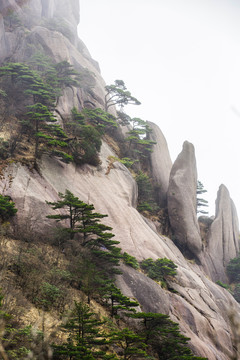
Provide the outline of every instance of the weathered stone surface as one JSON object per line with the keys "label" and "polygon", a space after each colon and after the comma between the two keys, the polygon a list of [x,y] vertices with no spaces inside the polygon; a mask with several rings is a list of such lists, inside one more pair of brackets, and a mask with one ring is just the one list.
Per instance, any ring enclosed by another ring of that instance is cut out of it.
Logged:
{"label": "weathered stone surface", "polygon": [[[6,10],[10,7],[16,8],[25,23],[32,30],[26,32],[20,28],[13,29],[10,33],[5,31],[2,18],[0,16],[0,43],[1,47],[0,60],[2,63],[7,56],[14,62],[27,62],[31,54],[29,49],[33,46],[37,49],[42,49],[44,53],[50,57],[54,62],[58,62],[66,60],[70,62],[79,73],[84,73],[88,68],[88,73],[85,77],[86,79],[79,88],[68,88],[64,90],[64,96],[60,97],[57,107],[57,115],[61,124],[61,118],[69,116],[71,110],[74,106],[81,110],[85,106],[104,108],[105,83],[100,75],[97,63],[91,59],[90,55],[85,46],[77,37],[77,26],[79,19],[79,0],[64,1],[66,0],[50,0],[46,2],[45,0],[30,0],[23,6],[22,11],[14,0],[4,0],[2,6],[2,10]],[[63,17],[66,22],[71,25],[71,31],[74,33],[75,39],[73,43],[59,31],[51,31],[44,26],[44,21],[41,23],[42,17],[59,19]],[[29,20],[32,24],[27,24]],[[73,46],[77,44],[81,46]]]}
{"label": "weathered stone surface", "polygon": [[107,176],[108,166],[108,157],[114,154],[108,145],[104,143],[101,150],[101,157],[102,163],[98,168],[88,165],[81,167],[77,167],[72,164],[65,164],[53,158],[43,157],[40,165],[40,174],[19,164],[12,164],[7,168],[0,182],[0,192],[11,196],[18,209],[17,221],[20,225],[19,229],[32,234],[36,231],[42,233],[47,237],[54,221],[45,217],[52,211],[45,201],[56,201],[58,191],[64,192],[66,187],[82,200],[94,204],[97,211],[109,216],[104,219],[105,223],[113,227],[113,232],[123,250],[135,256],[139,260],[150,257],[166,257],[172,260],[178,265],[176,280],[168,284],[179,293],[174,294],[162,289],[159,285],[142,274],[125,265],[123,277],[119,279],[119,285],[127,296],[136,298],[141,304],[144,311],[155,311],[169,314],[172,320],[179,322],[181,329],[185,335],[191,337],[191,345],[197,355],[208,356],[210,360],[229,360],[229,352],[232,348],[231,339],[231,328],[226,309],[233,308],[234,312],[240,312],[240,307],[228,292],[206,279],[199,267],[187,261],[171,240],[156,233],[156,229],[136,211],[137,188],[135,182],[127,168],[116,161]]}
{"label": "weathered stone surface", "polygon": [[186,141],[183,145],[183,149],[173,165],[170,176],[168,195],[168,206],[169,218],[175,241],[182,250],[191,254],[198,255],[202,249],[202,243],[200,235],[200,231],[197,219],[196,210],[196,198],[197,176],[195,153],[193,145]]}
{"label": "weathered stone surface", "polygon": [[52,19],[54,18],[59,20],[60,25],[62,21],[63,28],[67,29],[69,35],[71,32],[70,40],[76,45],[78,41],[77,30],[77,26],[79,22],[79,0],[71,0],[67,1],[63,0],[26,0],[21,1],[11,0],[1,0],[0,11],[4,16],[8,14],[9,10],[13,10],[18,13],[23,22],[24,26],[31,27],[35,25],[39,25],[42,19]]}
{"label": "weathered stone surface", "polygon": [[17,13],[20,9],[16,1],[14,0],[1,0],[0,7],[0,13],[4,14],[3,15],[7,14],[9,10],[17,11]]}
{"label": "weathered stone surface", "polygon": [[3,19],[2,15],[0,13],[0,47],[2,56],[5,57],[6,55],[6,44],[5,33]]}
{"label": "weathered stone surface", "polygon": [[[109,215],[104,220],[106,224],[113,227],[113,233],[123,249],[138,259],[166,257],[175,262],[178,266],[176,279],[168,284],[179,293],[172,293],[162,288],[143,274],[125,266],[123,276],[119,278],[119,285],[127,296],[136,298],[141,304],[144,311],[155,311],[169,314],[171,319],[178,322],[183,333],[191,339],[190,345],[197,355],[207,357],[211,360],[229,360],[233,351],[232,340],[233,334],[229,317],[229,308],[235,313],[239,313],[240,307],[229,293],[206,278],[205,273],[211,274],[220,263],[213,254],[223,244],[222,258],[225,262],[234,252],[234,244],[237,252],[236,235],[239,229],[236,222],[231,229],[229,224],[235,216],[232,203],[225,199],[225,203],[219,199],[217,217],[219,227],[224,224],[224,236],[217,245],[209,238],[205,253],[201,252],[202,244],[196,217],[196,188],[197,178],[194,151],[192,144],[185,143],[182,151],[173,167],[168,195],[171,224],[175,232],[175,236],[179,236],[180,244],[202,260],[209,250],[212,256],[206,264],[203,272],[202,266],[187,261],[172,240],[157,233],[156,226],[139,214],[136,209],[137,197],[137,186],[131,174],[125,166],[116,161],[108,174],[108,157],[116,155],[104,141],[101,151],[101,165],[95,167],[87,165],[78,167],[73,164],[64,164],[56,159],[44,156],[39,164],[40,173],[15,162],[6,168],[0,180],[0,190],[2,194],[10,195],[18,208],[15,224],[17,229],[30,235],[36,232],[47,237],[55,221],[46,218],[52,211],[45,201],[57,201],[59,191],[63,192],[68,189],[85,202],[93,203],[97,211]],[[64,2],[64,15],[58,5],[64,0],[30,0],[28,10],[24,9],[24,14],[32,14],[32,26],[27,35],[21,30],[6,33],[0,18],[0,44],[5,44],[6,52],[0,51],[1,62],[7,55],[14,61],[27,61],[29,45],[40,45],[53,60],[58,61],[67,60],[79,70],[87,68],[94,73],[96,83],[90,90],[86,88],[66,88],[57,105],[59,120],[69,115],[73,106],[80,108],[87,106],[104,107],[104,83],[97,69],[97,65],[91,58],[84,44],[80,41],[77,48],[62,33],[50,31],[39,23],[42,17],[64,16],[75,26],[78,20],[78,0]],[[161,145],[155,147],[152,159],[152,171],[156,180],[164,190],[161,195],[163,199],[167,187],[170,168],[169,156],[165,140],[157,126],[150,124],[154,131],[152,136],[156,136]],[[0,5],[17,3],[13,0],[3,0]],[[213,226],[214,240],[219,234]],[[223,211],[224,207],[228,208],[227,214]],[[226,192],[222,190],[222,199]]]}
{"label": "weathered stone surface", "polygon": [[26,42],[24,38],[24,34],[20,31],[15,33],[6,33],[6,41],[8,50],[5,54],[9,55],[9,53],[14,54],[12,57],[12,61],[21,62],[27,61],[29,56],[28,52],[28,48],[30,44],[42,47],[47,55],[51,57],[56,62],[58,62],[66,60],[73,64],[80,73],[84,72],[86,68],[89,70],[89,76],[86,83],[83,83],[81,87],[77,88],[73,87],[64,90],[64,96],[60,97],[56,109],[59,115],[63,117],[68,117],[71,112],[71,110],[74,106],[80,109],[90,104],[93,107],[104,107],[105,83],[94,65],[86,58],[72,45],[68,39],[58,32],[52,32],[45,28],[37,25],[28,36],[28,41]]}
{"label": "weathered stone surface", "polygon": [[[20,222],[32,217],[32,212],[36,210],[36,215],[33,220],[35,230],[40,231],[44,231],[49,228],[51,221],[48,226],[45,217],[50,208],[46,208],[45,200],[50,201],[56,201],[57,194],[59,191],[64,193],[67,188],[84,201],[93,203],[98,211],[109,215],[106,221],[112,227],[117,239],[124,245],[126,251],[135,255],[139,260],[148,257],[171,257],[171,252],[165,241],[160,247],[159,244],[160,238],[148,225],[135,208],[137,199],[137,185],[127,168],[120,163],[115,162],[108,175],[106,174],[108,169],[108,162],[107,157],[115,155],[107,144],[103,143],[101,154],[102,164],[97,168],[87,165],[79,168],[71,164],[65,164],[53,158],[44,157],[40,165],[41,178],[34,170],[30,171],[25,167],[13,163],[7,171],[0,185],[0,189],[13,198],[17,206],[20,210],[17,215]],[[9,177],[14,180],[9,186],[7,185]],[[172,255],[175,262],[176,261],[180,253],[176,255]],[[31,209],[31,203],[35,204]]]}
{"label": "weathered stone surface", "polygon": [[147,121],[152,131],[149,136],[151,141],[152,140],[157,143],[153,146],[153,151],[151,154],[151,168],[153,179],[155,184],[159,186],[159,199],[158,199],[160,207],[165,207],[167,204],[167,194],[169,183],[169,177],[172,166],[172,162],[170,156],[167,143],[165,138],[162,132],[158,126],[154,123]]}
{"label": "weathered stone surface", "polygon": [[[181,332],[186,336],[191,337],[191,341],[190,346],[196,355],[206,357],[210,360],[215,360],[219,359],[224,360],[230,359],[233,352],[233,347],[230,333],[231,331],[231,323],[229,319],[232,312],[236,316],[240,305],[236,303],[228,292],[205,278],[193,273],[190,268],[185,269],[186,275],[192,279],[189,282],[179,283],[179,276],[176,282],[168,282],[178,293],[166,292],[156,283],[137,271],[129,267],[125,266],[121,268],[123,275],[118,278],[118,285],[126,295],[137,300],[141,305],[142,311],[147,312],[155,312],[168,314],[172,320],[180,324]],[[180,276],[184,273],[184,267],[178,269]]]}
{"label": "weathered stone surface", "polygon": [[226,266],[230,260],[238,255],[239,251],[239,229],[238,218],[235,206],[230,196],[228,189],[223,185],[221,185],[218,192],[216,203],[216,216],[210,227],[204,252],[204,257],[205,257],[208,270],[206,270],[214,281],[220,280],[226,283],[227,279],[225,272]]}
{"label": "weathered stone surface", "polygon": [[121,289],[123,293],[129,297],[137,300],[141,305],[141,309],[145,312],[149,312],[169,314],[170,310],[170,306],[169,295],[154,281],[143,274],[134,270],[134,269],[128,266],[122,266],[121,270],[123,274],[119,277],[118,275],[117,284]]}

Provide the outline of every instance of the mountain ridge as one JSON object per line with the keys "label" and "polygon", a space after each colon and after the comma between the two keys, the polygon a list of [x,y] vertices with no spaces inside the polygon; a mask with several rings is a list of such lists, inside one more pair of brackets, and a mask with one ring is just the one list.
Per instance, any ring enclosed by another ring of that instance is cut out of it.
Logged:
{"label": "mountain ridge", "polygon": [[[45,217],[50,211],[45,201],[57,201],[59,192],[64,193],[67,188],[85,202],[93,203],[97,211],[108,215],[106,222],[110,225],[123,250],[134,256],[140,261],[150,257],[154,259],[166,257],[178,265],[178,273],[175,280],[168,283],[176,293],[163,289],[152,280],[130,268],[123,267],[123,275],[118,278],[119,287],[127,295],[138,300],[144,311],[159,312],[170,315],[171,319],[178,322],[183,333],[191,338],[190,345],[196,355],[208,357],[209,360],[226,360],[234,355],[234,331],[231,320],[230,312],[239,313],[240,306],[228,292],[214,283],[216,280],[227,281],[225,270],[229,260],[237,255],[239,250],[238,221],[235,207],[225,186],[221,186],[218,195],[216,216],[211,225],[204,244],[196,216],[196,189],[197,175],[196,162],[193,145],[186,142],[183,146],[183,151],[172,165],[164,136],[156,125],[149,123],[153,130],[149,137],[157,142],[151,155],[151,174],[159,189],[159,205],[168,208],[171,232],[167,235],[158,233],[156,225],[152,220],[144,218],[136,209],[138,193],[137,185],[130,171],[120,161],[115,161],[107,175],[111,157],[119,157],[103,138],[100,154],[99,166],[66,164],[53,157],[44,154],[38,162],[38,171],[18,162],[7,165],[3,172],[0,184],[1,194],[10,196],[18,209],[16,221],[22,232],[28,221],[32,226],[32,230],[42,235],[48,234],[51,221]],[[91,59],[85,45],[77,39],[76,28],[78,21],[79,5],[77,0],[66,1],[62,0],[63,8],[54,0],[49,1],[31,0],[21,6],[14,0],[4,0],[0,11],[5,17],[9,10],[16,11],[24,25],[15,27],[11,25],[6,31],[3,17],[0,15],[0,45],[2,50],[0,56],[0,62],[27,62],[31,46],[39,47],[56,62],[67,60],[77,70],[89,69],[94,81],[90,87],[86,86],[82,88],[70,87],[65,89],[56,106],[56,115],[60,124],[71,114],[71,110],[75,107],[81,110],[86,106],[104,108],[105,83],[100,74],[95,61]],[[54,18],[63,19],[70,25],[70,34],[64,36],[65,27],[60,31],[48,29],[45,20]],[[119,126],[118,137],[123,139],[125,130]],[[114,108],[111,113],[116,114]]]}

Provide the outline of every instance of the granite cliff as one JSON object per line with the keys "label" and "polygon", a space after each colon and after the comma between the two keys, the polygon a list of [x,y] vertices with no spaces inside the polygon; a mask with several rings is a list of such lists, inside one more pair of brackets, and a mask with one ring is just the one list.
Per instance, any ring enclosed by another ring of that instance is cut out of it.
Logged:
{"label": "granite cliff", "polygon": [[[31,169],[19,162],[8,164],[2,171],[0,186],[1,194],[10,196],[18,209],[16,221],[20,229],[31,223],[31,229],[46,236],[51,226],[51,221],[45,217],[50,210],[45,201],[57,201],[59,192],[63,192],[68,189],[85,202],[93,203],[97,211],[108,215],[107,222],[111,227],[123,250],[136,257],[139,261],[150,257],[154,259],[165,257],[173,261],[178,267],[176,279],[168,283],[175,292],[170,292],[143,274],[129,267],[123,267],[123,274],[118,279],[118,284],[125,294],[138,300],[144,312],[158,312],[170,315],[171,319],[179,323],[183,334],[191,338],[190,345],[196,355],[206,357],[210,360],[227,360],[236,355],[235,332],[231,316],[240,312],[240,306],[228,291],[218,286],[215,281],[227,281],[225,270],[229,260],[237,256],[239,250],[238,221],[235,207],[225,186],[221,185],[217,196],[215,218],[209,222],[204,219],[198,221],[196,211],[197,168],[193,145],[188,142],[183,143],[183,149],[172,166],[166,140],[157,125],[149,123],[152,129],[150,136],[156,143],[150,158],[150,170],[154,183],[158,185],[158,203],[168,213],[170,228],[167,234],[161,234],[156,223],[140,214],[136,209],[138,194],[137,184],[131,173],[121,162],[115,161],[108,172],[110,159],[117,156],[113,147],[104,140],[100,152],[101,163],[97,166],[66,164],[56,158],[43,155],[38,164],[38,170]],[[81,110],[86,106],[104,108],[105,84],[101,76],[97,62],[92,59],[87,49],[77,35],[77,25],[79,21],[79,7],[78,0],[32,0],[26,1],[2,0],[0,6],[0,64],[8,62],[27,62],[35,49],[39,49],[56,62],[67,60],[78,71],[88,70],[91,74],[91,87],[67,87],[60,98],[55,110],[59,123],[70,114],[73,106]],[[21,26],[13,25],[5,20],[13,11],[20,20]],[[53,29],[50,22],[57,19],[62,27]],[[123,139],[125,130],[119,126],[118,137]]]}

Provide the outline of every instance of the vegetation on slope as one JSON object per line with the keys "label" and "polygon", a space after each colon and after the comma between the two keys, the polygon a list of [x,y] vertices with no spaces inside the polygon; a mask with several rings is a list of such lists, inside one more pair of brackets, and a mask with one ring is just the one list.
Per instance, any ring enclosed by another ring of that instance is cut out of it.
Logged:
{"label": "vegetation on slope", "polygon": [[[136,269],[140,266],[134,257],[126,253],[122,255],[110,227],[99,222],[107,216],[94,212],[93,205],[86,204],[67,190],[64,194],[59,193],[59,201],[49,204],[53,210],[61,210],[58,214],[45,215],[49,218],[61,222],[69,222],[69,226],[53,228],[52,236],[45,239],[39,238],[27,223],[24,234],[16,230],[10,239],[4,232],[9,226],[4,222],[1,226],[1,241],[3,253],[0,265],[5,278],[2,282],[1,309],[0,315],[1,325],[0,353],[3,359],[24,359],[28,356],[34,359],[154,359],[203,359],[194,356],[187,346],[188,339],[180,334],[178,325],[172,322],[167,315],[147,313],[135,313],[140,304],[134,299],[130,299],[117,288],[115,282],[115,275],[120,273],[119,266],[122,261]],[[1,104],[0,117],[0,157],[4,165],[9,159],[33,164],[37,170],[37,161],[43,153],[55,156],[66,163],[72,161],[79,165],[87,163],[95,166],[99,164],[99,153],[103,137],[118,139],[116,130],[119,124],[129,125],[129,130],[125,139],[120,145],[119,160],[131,169],[139,187],[138,210],[147,215],[158,215],[158,208],[149,170],[149,158],[154,142],[149,139],[150,129],[146,121],[138,118],[130,118],[124,111],[124,106],[131,103],[137,105],[141,104],[127,89],[122,80],[116,80],[114,85],[106,86],[105,110],[95,107],[80,109],[73,108],[68,118],[58,118],[55,111],[65,88],[82,87],[89,95],[95,83],[94,76],[85,68],[78,74],[67,61],[56,63],[46,56],[42,50],[29,45],[29,63],[6,63],[0,69],[0,100]],[[169,259],[159,259],[147,266],[141,265],[151,278],[164,283],[168,275],[175,276],[174,264]],[[0,208],[2,222],[16,213],[13,202],[6,197],[1,197]],[[44,26],[61,32],[71,40],[72,35],[64,23],[51,19],[45,21]],[[27,315],[21,317],[18,313],[20,306],[33,312],[37,309],[42,319],[42,324],[35,327],[37,321],[31,323],[32,319],[27,319]],[[10,32],[22,24],[16,15],[9,13],[5,20],[5,25]],[[117,118],[107,111],[116,104],[119,108]],[[46,329],[51,316],[55,323],[51,331]],[[135,318],[130,329],[127,317]],[[9,242],[13,248],[8,252],[6,244]]]}
{"label": "vegetation on slope", "polygon": [[[94,212],[94,206],[83,202],[66,189],[65,194],[59,194],[59,201],[48,204],[55,210],[61,209],[61,213],[46,216],[58,222],[67,221],[67,225],[57,229],[51,238],[38,240],[35,233],[25,234],[25,242],[20,233],[17,240],[10,240],[3,234],[1,238],[2,244],[1,272],[8,276],[2,281],[1,310],[0,314],[1,330],[0,352],[3,359],[25,359],[27,355],[34,359],[151,359],[203,359],[193,355],[187,345],[188,339],[180,333],[178,325],[170,320],[168,315],[136,312],[138,302],[125,296],[115,284],[115,274],[120,272],[119,267],[122,256],[118,241],[113,241],[110,227],[99,222],[107,216]],[[36,320],[31,324],[32,318],[27,319],[27,311],[21,318],[17,313],[20,302],[33,313],[35,307],[43,319],[41,325],[36,327]],[[50,330],[46,331],[50,316],[56,319],[63,318]],[[14,242],[15,250],[8,253],[3,240]],[[128,316],[135,319],[131,328],[127,320]],[[133,262],[133,258],[128,256],[127,261]],[[100,313],[95,312],[97,307]]]}

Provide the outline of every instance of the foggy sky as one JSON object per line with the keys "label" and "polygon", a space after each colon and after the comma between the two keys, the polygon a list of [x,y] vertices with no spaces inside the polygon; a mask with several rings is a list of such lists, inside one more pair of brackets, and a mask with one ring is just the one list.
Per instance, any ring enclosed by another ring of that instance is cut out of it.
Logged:
{"label": "foggy sky", "polygon": [[214,213],[214,204],[219,184],[224,183],[227,187],[240,215],[240,176],[238,144],[240,121],[240,2],[231,0],[80,0],[80,15],[79,36],[85,42],[93,57],[99,62],[103,77],[108,85],[116,79],[123,79],[131,93],[142,102],[142,106],[129,106],[125,109],[128,114],[157,123],[165,135],[173,162],[179,153],[185,140],[192,142],[195,146],[199,179],[208,191],[208,199],[210,203],[210,215]]}

